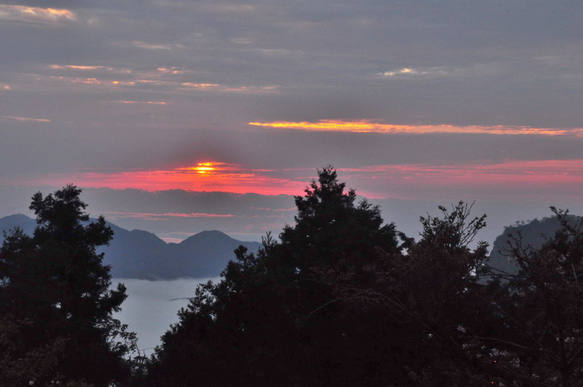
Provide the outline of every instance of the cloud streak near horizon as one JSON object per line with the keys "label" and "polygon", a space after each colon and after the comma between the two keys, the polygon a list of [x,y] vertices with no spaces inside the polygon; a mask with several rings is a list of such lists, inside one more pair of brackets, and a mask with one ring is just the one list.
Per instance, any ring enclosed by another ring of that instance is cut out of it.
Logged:
{"label": "cloud streak near horizon", "polygon": [[53,175],[27,182],[31,184],[63,185],[71,181],[82,187],[122,189],[132,188],[148,191],[159,191],[175,189],[204,192],[223,192],[243,194],[248,193],[257,193],[266,195],[293,194],[300,194],[307,184],[301,181],[275,176],[269,170],[244,168],[240,166],[216,161],[205,161],[195,165],[165,170],[126,171],[109,173],[95,172],[80,173],[65,176]]}
{"label": "cloud streak near horizon", "polygon": [[[471,196],[472,200],[484,196],[501,200],[514,200],[518,197],[543,199],[554,192],[556,197],[576,198],[583,189],[583,159],[569,160],[511,160],[495,163],[439,164],[396,164],[338,168],[342,180],[347,182],[348,186],[357,188],[358,193],[371,199],[386,199],[390,198],[428,200],[434,199],[434,194],[452,198],[462,194]],[[309,176],[314,172],[310,169],[252,169],[237,165],[213,161],[199,163],[193,166],[162,170],[125,171],[108,173],[102,172],[89,172],[70,175],[52,175],[20,183],[43,185],[61,185],[73,182],[82,187],[120,189],[136,189],[154,192],[174,189],[197,192],[220,192],[240,194],[253,193],[264,195],[301,195],[309,182]],[[189,215],[193,217],[204,217],[205,213],[198,212]],[[188,213],[175,213],[176,217],[187,217]]]}

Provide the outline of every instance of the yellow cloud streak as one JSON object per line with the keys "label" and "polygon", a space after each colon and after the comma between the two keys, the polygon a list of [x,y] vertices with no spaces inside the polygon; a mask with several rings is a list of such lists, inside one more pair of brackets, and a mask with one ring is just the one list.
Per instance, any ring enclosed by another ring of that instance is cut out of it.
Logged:
{"label": "yellow cloud streak", "polygon": [[34,21],[48,21],[71,20],[76,20],[76,16],[75,13],[67,9],[44,8],[19,5],[12,5],[0,4],[0,19],[11,20]]}
{"label": "yellow cloud streak", "polygon": [[551,136],[574,135],[583,137],[583,128],[570,129],[537,128],[522,126],[504,126],[500,125],[490,126],[468,125],[470,126],[459,126],[442,124],[440,125],[409,125],[389,124],[365,120],[354,121],[332,120],[321,120],[315,122],[301,121],[297,122],[291,121],[257,122],[248,122],[250,126],[309,131],[340,132],[363,133],[398,134],[425,134],[440,133],[463,134],[483,134],[506,135],[538,135]]}
{"label": "yellow cloud streak", "polygon": [[74,14],[70,11],[66,9],[60,9],[48,8],[44,9],[36,7],[32,8],[30,7],[26,10],[28,11],[32,10],[32,14],[40,11],[43,12],[59,17],[64,17],[69,19],[73,19],[74,18]]}

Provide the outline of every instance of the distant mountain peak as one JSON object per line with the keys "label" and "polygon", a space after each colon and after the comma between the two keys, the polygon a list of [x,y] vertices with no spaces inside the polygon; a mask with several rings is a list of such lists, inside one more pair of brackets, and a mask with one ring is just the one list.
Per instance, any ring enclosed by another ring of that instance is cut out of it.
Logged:
{"label": "distant mountain peak", "polygon": [[1,218],[2,220],[7,219],[5,220],[13,219],[32,220],[33,220],[32,218],[23,214],[19,213],[17,214],[9,215],[2,218]]}
{"label": "distant mountain peak", "polygon": [[202,231],[193,235],[194,236],[201,236],[199,237],[208,236],[228,236],[227,234],[221,231],[217,230],[205,230],[207,231]]}
{"label": "distant mountain peak", "polygon": [[3,232],[7,232],[17,227],[22,229],[25,233],[31,235],[34,231],[36,224],[35,220],[23,214],[15,214],[0,218],[0,238],[2,238]]}
{"label": "distant mountain peak", "polygon": [[[489,265],[494,268],[508,273],[516,273],[519,269],[517,263],[508,257],[508,243],[514,238],[520,238],[522,244],[525,248],[538,249],[548,240],[552,238],[561,227],[561,223],[557,218],[552,216],[540,219],[536,219],[526,222],[516,222],[515,224],[505,227],[504,232],[496,238],[491,251]],[[583,221],[583,217],[572,215],[568,215],[565,219],[572,224]]]}
{"label": "distant mountain peak", "polygon": [[[240,245],[244,245],[251,252],[256,252],[261,245],[257,242],[246,242],[237,240],[218,230],[203,231],[191,236],[178,244],[165,242],[154,234],[143,230],[134,230],[130,231],[108,222],[114,233],[114,237],[108,246],[101,247],[99,251],[105,253],[104,263],[111,266],[112,277],[126,278],[169,279],[185,277],[197,278],[218,276],[226,266],[228,261],[235,258],[233,251]],[[32,234],[36,225],[35,220],[22,214],[15,214],[0,219],[0,239],[3,231],[8,231],[16,227],[22,228],[25,233]]]}

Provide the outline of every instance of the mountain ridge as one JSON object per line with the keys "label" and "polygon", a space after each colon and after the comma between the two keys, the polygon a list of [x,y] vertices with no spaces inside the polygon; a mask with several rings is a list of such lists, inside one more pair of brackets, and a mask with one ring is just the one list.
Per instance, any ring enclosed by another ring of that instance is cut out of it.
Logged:
{"label": "mountain ridge", "polygon": [[[111,266],[111,273],[113,278],[131,278],[157,280],[184,278],[193,278],[214,277],[219,275],[230,260],[234,259],[234,251],[239,245],[243,245],[251,252],[256,252],[260,246],[259,242],[239,241],[218,230],[203,231],[193,235],[178,243],[172,243],[166,242],[151,232],[137,229],[128,230],[107,221],[114,233],[114,237],[108,246],[101,246],[97,251],[105,253],[103,263]],[[36,224],[35,220],[23,214],[16,214],[0,218],[0,232],[6,232],[18,226],[27,234],[31,235],[34,231]]]}
{"label": "mountain ridge", "polygon": [[[518,264],[509,257],[508,244],[514,239],[519,238],[524,249],[537,250],[548,240],[552,238],[561,227],[561,224],[557,217],[551,216],[540,218],[536,218],[532,220],[524,222],[518,222],[513,225],[506,226],[502,234],[499,235],[494,242],[488,263],[492,267],[504,273],[514,274],[518,272],[519,268]],[[583,222],[583,217],[574,215],[567,215],[566,219],[568,223],[574,226],[578,223]]]}

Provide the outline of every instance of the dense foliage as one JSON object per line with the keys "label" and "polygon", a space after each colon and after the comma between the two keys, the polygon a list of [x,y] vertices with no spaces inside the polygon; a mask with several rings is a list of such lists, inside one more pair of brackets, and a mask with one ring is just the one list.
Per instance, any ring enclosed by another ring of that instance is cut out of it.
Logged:
{"label": "dense foliage", "polygon": [[443,208],[443,218],[422,218],[424,230],[421,240],[417,242],[397,232],[393,224],[384,224],[378,208],[364,201],[357,204],[354,191],[346,191],[344,184],[338,182],[335,169],[329,168],[320,171],[318,183],[313,182],[303,197],[296,197],[297,213],[295,226],[286,226],[277,243],[268,236],[261,251],[255,256],[242,249],[236,250],[237,260],[229,264],[220,283],[200,286],[187,309],[180,311],[180,322],[165,334],[149,371],[155,385],[206,383],[216,385],[287,385],[291,386],[330,385],[407,385],[432,381],[437,385],[454,382],[464,386],[471,377],[486,381],[490,360],[480,366],[473,341],[484,320],[480,314],[487,312],[488,306],[476,307],[483,286],[478,284],[476,273],[486,259],[486,246],[480,243],[474,250],[468,246],[477,231],[485,225],[484,218],[469,219],[469,207],[461,203],[450,211]]}
{"label": "dense foliage", "polygon": [[179,311],[179,320],[164,336],[153,357],[140,365],[134,363],[134,377],[127,379],[130,365],[124,357],[132,347],[132,337],[111,315],[126,297],[123,286],[111,292],[109,273],[94,248],[110,240],[111,232],[102,219],[89,224],[77,189],[71,186],[45,198],[36,194],[31,207],[37,215],[38,226],[32,238],[17,230],[8,235],[0,252],[0,372],[4,385],[59,382],[92,385],[184,386],[199,385],[226,386],[448,386],[486,385],[513,386],[583,386],[583,222],[554,208],[555,235],[536,241],[508,234],[504,251],[515,269],[508,273],[492,267],[486,243],[473,240],[486,224],[485,216],[471,217],[471,206],[462,202],[449,208],[439,207],[440,215],[420,217],[422,231],[418,239],[409,238],[382,220],[379,209],[366,201],[357,202],[356,194],[339,181],[332,167],[321,170],[318,177],[295,202],[298,210],[294,225],[286,226],[276,240],[268,234],[256,255],[239,246],[218,283],[200,285],[186,308]]}
{"label": "dense foliage", "polygon": [[295,225],[285,227],[278,242],[267,236],[258,254],[249,254],[242,248],[236,251],[236,261],[230,263],[219,283],[200,286],[187,308],[179,313],[180,321],[165,334],[149,367],[149,382],[154,385],[192,385],[197,383],[216,385],[350,386],[437,386],[498,385],[510,386],[577,385],[583,366],[582,310],[580,285],[583,232],[565,220],[565,213],[557,211],[556,216],[563,228],[540,248],[522,248],[519,237],[509,244],[508,253],[521,269],[517,274],[501,273],[488,267],[487,244],[473,240],[485,224],[485,216],[471,218],[471,206],[461,202],[449,209],[440,206],[441,215],[421,217],[423,230],[418,241],[407,237],[381,219],[379,209],[364,201],[357,205],[355,191],[347,191],[331,167],[319,172],[319,181],[311,184],[304,197],[296,197],[297,213]]}
{"label": "dense foliage", "polygon": [[529,385],[546,386],[550,385],[573,386],[582,385],[583,363],[583,221],[578,222],[566,212],[552,208],[557,221],[561,226],[554,236],[541,243],[541,248],[533,248],[530,244],[526,244],[519,234],[509,239],[507,251],[518,268],[517,274],[500,276],[505,282],[503,287],[504,295],[498,300],[499,336],[504,339],[498,346],[500,357],[516,374],[516,378]]}
{"label": "dense foliage", "polygon": [[570,226],[575,227],[583,220],[583,217],[563,213],[560,217],[555,214],[553,216],[545,217],[542,219],[537,219],[527,222],[521,221],[504,228],[504,232],[496,238],[493,244],[489,262],[490,266],[499,274],[509,274],[513,275],[517,273],[519,269],[519,265],[510,245],[520,239],[521,250],[537,250],[541,248],[543,244],[554,237],[557,231],[563,228],[563,222],[567,222]]}
{"label": "dense foliage", "polygon": [[30,208],[37,215],[37,226],[31,238],[18,229],[6,236],[0,254],[0,373],[2,385],[36,385],[76,383],[89,383],[96,386],[104,386],[116,381],[124,380],[128,375],[130,364],[123,358],[133,346],[135,339],[118,320],[112,319],[112,312],[117,311],[126,297],[124,285],[119,285],[117,290],[110,290],[109,267],[102,265],[103,254],[96,254],[96,247],[107,243],[113,237],[103,218],[88,224],[88,216],[84,211],[86,205],[79,198],[80,190],[73,186],[68,186],[44,198],[40,193],[34,195]]}

